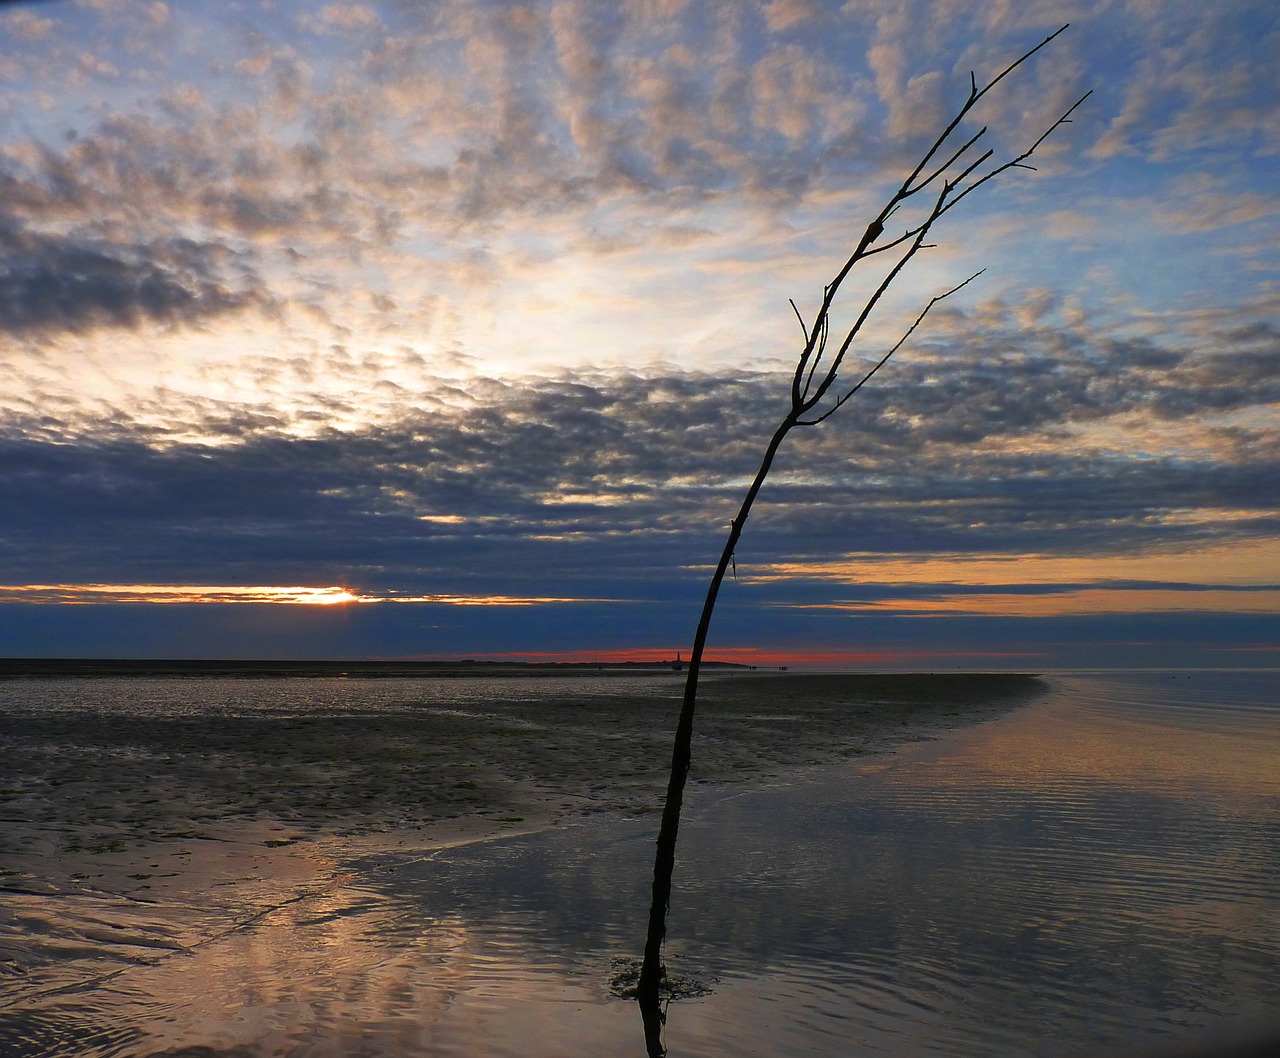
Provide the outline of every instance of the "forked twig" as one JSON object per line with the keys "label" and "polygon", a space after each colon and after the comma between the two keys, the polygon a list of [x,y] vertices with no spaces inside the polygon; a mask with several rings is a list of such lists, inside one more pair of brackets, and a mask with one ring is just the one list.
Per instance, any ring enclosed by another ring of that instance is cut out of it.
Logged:
{"label": "forked twig", "polygon": [[924,319],[934,305],[956,293],[983,274],[985,268],[980,270],[947,291],[932,298],[898,341],[884,355],[852,388],[834,402],[832,406],[813,420],[796,420],[796,426],[816,426],[828,418],[874,376],[903,345]]}

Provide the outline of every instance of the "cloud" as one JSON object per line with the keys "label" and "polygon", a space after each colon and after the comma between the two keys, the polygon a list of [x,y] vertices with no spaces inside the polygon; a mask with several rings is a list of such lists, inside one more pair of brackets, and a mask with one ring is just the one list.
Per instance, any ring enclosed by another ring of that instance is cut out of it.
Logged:
{"label": "cloud", "polygon": [[1209,588],[1200,585],[1187,589],[1128,588],[1124,589],[1064,588],[1048,592],[1030,592],[1014,583],[1007,592],[974,594],[964,590],[939,591],[926,596],[916,595],[788,607],[829,613],[890,614],[899,617],[922,617],[943,614],[950,616],[969,615],[992,617],[1055,617],[1110,614],[1226,613],[1272,615],[1280,608],[1280,589],[1255,592]]}
{"label": "cloud", "polygon": [[[1121,95],[1120,108],[1093,150],[1098,158],[1130,153],[1161,161],[1230,145],[1254,157],[1273,155],[1280,147],[1275,133],[1277,110],[1270,56],[1280,37],[1273,11],[1262,4],[1242,3],[1227,9],[1207,9],[1189,5],[1143,5],[1135,10],[1136,20],[1124,29],[1137,55],[1129,76],[1110,90]],[[1140,50],[1136,47],[1139,33],[1145,38]]]}
{"label": "cloud", "polygon": [[1163,219],[1170,229],[1184,233],[1212,231],[1241,224],[1255,224],[1260,221],[1272,221],[1268,228],[1275,228],[1274,220],[1280,213],[1280,205],[1273,196],[1224,186],[1222,181],[1197,180],[1189,187],[1181,188],[1173,201],[1164,204]]}
{"label": "cloud", "polygon": [[202,605],[253,604],[324,606],[383,603],[475,607],[526,607],[558,604],[616,602],[610,600],[544,597],[536,598],[502,595],[357,595],[339,586],[318,587],[306,586],[147,584],[29,584],[25,585],[0,585],[0,604],[61,605]]}
{"label": "cloud", "polygon": [[815,0],[770,0],[764,6],[763,12],[766,24],[771,33],[780,33],[822,18],[825,13],[823,5]]}
{"label": "cloud", "polygon": [[[342,584],[357,594],[558,596],[625,598],[645,597],[675,569],[682,584],[699,580],[781,409],[781,378],[760,373],[577,373],[557,377],[460,381],[453,395],[384,422],[298,437],[284,421],[237,415],[232,407],[192,405],[204,443],[176,442],[125,421],[14,420],[0,459],[6,566],[25,583],[103,582],[172,583]],[[1274,502],[1280,455],[1266,412],[1279,398],[1280,335],[1264,325],[1217,333],[1208,348],[1181,349],[1065,329],[1050,309],[1028,318],[991,306],[976,320],[959,313],[939,317],[939,334],[899,358],[824,428],[796,433],[780,455],[739,557],[745,578],[759,564],[849,552],[1116,555],[1205,548],[1271,538],[1280,520]],[[44,530],[50,523],[63,527],[56,542]]]}
{"label": "cloud", "polygon": [[257,299],[252,289],[233,290],[219,281],[218,248],[178,238],[144,245],[115,244],[84,234],[60,237],[0,222],[0,330],[16,336],[35,331],[80,331],[101,327],[135,328],[146,322],[166,323],[187,322],[240,309]]}
{"label": "cloud", "polygon": [[1264,5],[931,2],[642,0],[616,5],[554,0],[517,6],[463,0],[436,5],[301,4],[282,18],[155,4],[104,13],[86,4],[8,13],[0,117],[0,562],[25,584],[340,586],[368,598],[641,599],[695,593],[786,395],[786,378],[767,369],[796,348],[787,293],[808,313],[871,204],[968,91],[970,70],[989,75],[1069,18],[1074,28],[990,100],[991,138],[1004,150],[1089,86],[1099,92],[1040,163],[951,223],[852,355],[881,352],[931,293],[990,263],[982,283],[936,311],[905,351],[838,417],[786,445],[739,554],[741,597],[831,602],[820,573],[774,582],[758,571],[851,553],[1119,556],[1245,549],[1276,534],[1278,364],[1271,203],[1274,19]]}
{"label": "cloud", "polygon": [[319,11],[317,22],[327,30],[343,32],[366,30],[379,25],[380,21],[375,11],[367,5],[334,3],[326,6]]}
{"label": "cloud", "polygon": [[[70,140],[60,111],[41,135],[10,145],[6,167],[14,221],[54,237],[90,240],[127,260],[181,232],[183,238],[235,255],[211,279],[237,298],[254,295],[270,313],[286,302],[307,304],[336,326],[363,333],[386,324],[386,314],[351,311],[352,292],[366,286],[405,305],[424,297],[443,298],[480,331],[464,340],[478,345],[485,324],[516,305],[545,305],[554,274],[529,299],[517,272],[530,262],[596,269],[596,254],[625,244],[637,267],[606,287],[633,304],[660,299],[674,311],[700,311],[683,282],[655,290],[661,254],[680,266],[663,233],[701,229],[721,240],[684,264],[714,263],[719,286],[734,266],[773,267],[772,249],[791,239],[808,253],[835,244],[856,187],[872,190],[926,127],[933,130],[968,82],[954,58],[979,12],[993,39],[962,62],[1017,53],[1048,15],[998,5],[940,14],[935,4],[811,11],[809,5],[634,5],[616,10],[566,2],[521,6],[466,3],[410,9],[334,4],[304,8],[295,23],[222,23],[173,11],[160,32],[141,16],[116,34],[93,22],[94,57],[156,91],[110,93],[102,105],[77,115]],[[48,68],[78,39],[71,26],[39,43]],[[1027,70],[1030,85],[1062,80],[1056,60]],[[573,350],[610,348],[591,330],[560,343]],[[1019,90],[998,111],[1024,121]],[[193,302],[218,307],[217,288],[207,288]],[[1079,80],[1068,39],[1066,81]],[[866,93],[875,76],[884,112]],[[199,66],[206,60],[222,72],[210,77]],[[394,321],[408,335],[414,320]]]}
{"label": "cloud", "polygon": [[2,24],[9,33],[21,40],[32,41],[46,38],[55,25],[55,20],[51,18],[42,18],[28,7],[5,13]]}

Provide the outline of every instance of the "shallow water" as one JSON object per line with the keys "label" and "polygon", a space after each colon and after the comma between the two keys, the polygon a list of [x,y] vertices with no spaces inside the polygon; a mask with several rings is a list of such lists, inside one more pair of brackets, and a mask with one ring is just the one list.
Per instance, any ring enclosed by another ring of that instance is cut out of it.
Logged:
{"label": "shallow water", "polygon": [[[1280,700],[1275,673],[1055,677],[1053,693],[1015,714],[935,743],[766,789],[691,789],[681,836],[668,949],[671,968],[707,981],[712,994],[672,1004],[666,1038],[673,1056],[921,1055],[926,1056],[1080,1055],[1273,1015],[1280,1006]],[[93,959],[122,938],[134,944],[137,958],[90,987],[56,991],[57,980],[24,982],[19,1001],[0,999],[0,1054],[315,1056],[595,1056],[644,1052],[635,1004],[608,996],[612,960],[639,951],[655,821],[600,819],[561,830],[444,850],[424,858],[388,857],[357,862],[345,878],[218,938],[170,956],[201,909],[165,922],[118,899],[73,912],[99,924],[66,959]]]}

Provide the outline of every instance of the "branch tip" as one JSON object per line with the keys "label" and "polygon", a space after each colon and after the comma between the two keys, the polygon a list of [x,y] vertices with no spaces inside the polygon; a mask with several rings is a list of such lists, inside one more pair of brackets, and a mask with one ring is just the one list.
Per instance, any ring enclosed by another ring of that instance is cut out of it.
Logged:
{"label": "branch tip", "polygon": [[802,332],[807,342],[809,336],[808,329],[794,300],[788,299],[801,328]]}

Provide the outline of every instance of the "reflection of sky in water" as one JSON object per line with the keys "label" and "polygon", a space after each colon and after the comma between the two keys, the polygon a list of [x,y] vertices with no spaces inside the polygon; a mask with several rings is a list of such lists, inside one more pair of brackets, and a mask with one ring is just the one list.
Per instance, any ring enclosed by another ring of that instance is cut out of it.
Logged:
{"label": "reflection of sky in water", "polygon": [[[1167,685],[1157,677],[1070,680],[1056,695],[1004,720],[816,784],[726,794],[694,789],[681,836],[669,949],[672,966],[718,978],[714,995],[673,1005],[667,1036],[674,1056],[827,1055],[860,1049],[874,1055],[1075,1055],[1136,1038],[1211,1028],[1239,1015],[1263,1017],[1280,1002],[1280,767],[1280,709],[1264,675],[1205,675]],[[426,859],[362,864],[353,883],[290,905],[187,956],[129,970],[89,994],[46,997],[0,1027],[20,1053],[46,1053],[52,1041],[98,1055],[151,1054],[198,1043],[236,1055],[592,1055],[641,1053],[640,1022],[633,1005],[606,998],[610,958],[640,949],[654,822],[591,823],[551,833],[448,850]]]}

